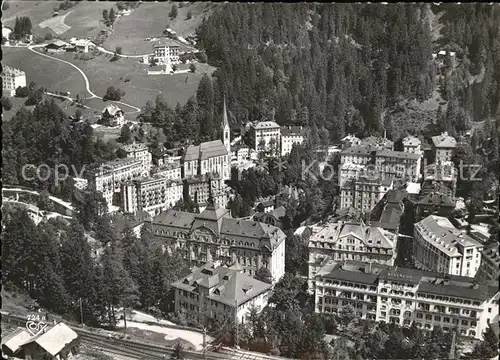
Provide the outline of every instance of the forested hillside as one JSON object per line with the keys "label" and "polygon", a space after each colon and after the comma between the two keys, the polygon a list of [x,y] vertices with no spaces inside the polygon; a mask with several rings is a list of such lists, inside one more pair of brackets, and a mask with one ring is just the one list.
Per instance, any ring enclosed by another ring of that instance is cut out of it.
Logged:
{"label": "forested hillside", "polygon": [[[443,99],[454,104],[450,115],[444,106],[440,112],[432,111],[432,117],[443,124],[439,130],[462,131],[469,126],[474,106],[478,108],[476,122],[498,112],[499,90],[498,86],[500,43],[498,36],[499,7],[487,5],[447,5],[432,10],[443,13],[440,43],[433,44],[428,16],[429,4],[392,4],[388,7],[377,4],[263,4],[224,4],[199,26],[197,33],[210,62],[220,68],[216,73],[215,98],[218,104],[225,91],[236,122],[274,118],[278,123],[304,125],[314,123],[320,128],[324,126],[329,130],[332,140],[338,140],[347,132],[354,132],[360,135],[382,133],[384,128],[390,133],[392,126],[389,119],[383,119],[402,99],[423,101],[429,98],[438,86]],[[443,48],[457,52],[459,67],[456,71],[446,71],[440,82],[431,54]],[[484,76],[479,94],[474,95],[467,78],[472,79],[482,68]],[[456,130],[454,121],[459,123]]]}
{"label": "forested hillside", "polygon": [[244,108],[250,109],[249,120],[257,120],[274,116],[277,123],[304,125],[315,123],[328,129],[333,139],[339,139],[347,132],[374,134],[382,131],[381,113],[388,106],[392,106],[400,98],[428,99],[433,89],[434,70],[431,64],[432,48],[429,23],[424,18],[423,5],[405,4],[386,6],[363,4],[251,4],[225,4],[199,27],[198,35],[210,61],[217,66],[218,90],[224,89],[235,112],[245,114]]}

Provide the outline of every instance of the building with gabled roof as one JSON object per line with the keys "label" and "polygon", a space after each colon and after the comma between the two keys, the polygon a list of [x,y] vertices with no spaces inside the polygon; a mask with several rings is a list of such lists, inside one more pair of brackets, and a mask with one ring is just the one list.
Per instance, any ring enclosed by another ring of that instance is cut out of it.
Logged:
{"label": "building with gabled roof", "polygon": [[250,146],[256,151],[261,152],[265,151],[269,151],[273,154],[279,155],[281,132],[281,128],[276,122],[272,121],[263,121],[259,122],[250,124],[249,136]]}
{"label": "building with gabled roof", "polygon": [[424,192],[418,201],[416,205],[416,212],[415,217],[417,221],[430,215],[436,215],[444,217],[448,217],[452,215],[454,209],[457,201],[448,194],[439,192]]}
{"label": "building with gabled roof", "polygon": [[426,270],[435,271],[447,274],[474,277],[478,269],[481,262],[481,253],[483,249],[483,245],[463,232],[455,228],[447,218],[431,215],[415,224],[414,228],[413,245],[413,251],[412,256],[417,267]]}
{"label": "building with gabled roof", "polygon": [[182,164],[183,178],[187,178],[195,176],[201,176],[209,174],[216,174],[223,180],[230,180],[230,174],[231,147],[230,142],[230,130],[227,115],[226,103],[224,98],[223,120],[221,125],[222,139],[202,143],[196,146],[190,145],[185,151],[181,161]]}
{"label": "building with gabled roof", "polygon": [[316,273],[325,261],[329,259],[338,261],[349,260],[355,260],[373,263],[393,265],[396,255],[397,238],[394,233],[385,230],[381,228],[365,224],[363,221],[339,221],[336,223],[330,223],[326,225],[319,231],[310,236],[308,243],[309,253],[309,280],[314,279]]}
{"label": "building with gabled roof", "polygon": [[201,321],[205,318],[215,320],[234,319],[235,315],[239,321],[244,322],[251,308],[255,307],[259,313],[266,306],[272,285],[262,282],[242,273],[234,267],[230,268],[223,266],[215,267],[211,262],[199,267],[195,267],[189,275],[173,283],[175,301],[174,306],[176,312],[189,311],[196,313]]}
{"label": "building with gabled roof", "polygon": [[115,104],[110,104],[103,109],[102,114],[101,120],[104,125],[109,126],[122,126],[125,122],[124,116],[124,112],[117,106],[113,105]]}
{"label": "building with gabled roof", "polygon": [[14,356],[18,358],[31,359],[67,359],[69,354],[75,351],[79,343],[78,334],[69,327],[63,323],[59,323],[50,327],[46,328],[39,334],[33,335],[20,327],[2,340],[2,352],[9,356]]}
{"label": "building with gabled roof", "polygon": [[457,142],[455,138],[451,136],[446,132],[445,132],[437,136],[434,136],[431,138],[432,142],[432,148],[433,156],[436,162],[451,162],[453,153],[457,145]]}
{"label": "building with gabled roof", "polygon": [[211,204],[200,214],[171,210],[156,216],[153,220],[153,236],[157,242],[165,246],[168,251],[180,250],[181,255],[187,260],[196,265],[200,265],[212,261],[220,261],[224,264],[230,265],[238,262],[242,267],[244,273],[253,276],[259,268],[264,267],[269,270],[274,280],[278,281],[284,274],[285,234],[277,227],[254,221],[242,220],[230,218],[230,210],[219,208]]}
{"label": "building with gabled roof", "polygon": [[409,135],[402,139],[403,150],[404,152],[418,154],[423,154],[422,144],[421,140],[416,137]]}
{"label": "building with gabled roof", "polygon": [[480,339],[490,324],[498,318],[498,307],[500,295],[496,281],[477,282],[471,278],[440,273],[355,261],[328,261],[316,272],[311,289],[315,295],[315,313],[338,314],[343,307],[350,305],[355,309],[357,318],[409,327],[414,322],[418,328],[430,331],[438,326],[445,332],[457,330],[460,335]]}

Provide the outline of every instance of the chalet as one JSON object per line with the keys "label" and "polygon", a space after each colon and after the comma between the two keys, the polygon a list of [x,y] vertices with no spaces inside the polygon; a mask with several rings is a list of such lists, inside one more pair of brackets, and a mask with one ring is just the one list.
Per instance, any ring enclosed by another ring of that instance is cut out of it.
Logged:
{"label": "chalet", "polygon": [[26,359],[69,359],[77,350],[79,344],[78,334],[69,327],[63,323],[59,323],[47,329],[45,329],[39,334],[33,335],[21,327],[2,339],[2,352],[7,356]]}
{"label": "chalet", "polygon": [[124,116],[124,112],[118,107],[112,104],[110,104],[103,110],[102,115],[102,119],[101,119],[103,124],[109,126],[122,126],[125,122]]}
{"label": "chalet", "polygon": [[45,52],[54,53],[65,52],[67,48],[71,46],[70,44],[64,41],[60,40],[55,40],[44,47]]}

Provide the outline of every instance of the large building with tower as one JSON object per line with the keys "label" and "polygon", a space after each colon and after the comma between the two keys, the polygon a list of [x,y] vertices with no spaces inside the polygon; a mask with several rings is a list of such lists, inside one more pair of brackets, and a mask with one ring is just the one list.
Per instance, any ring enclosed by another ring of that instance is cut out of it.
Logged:
{"label": "large building with tower", "polygon": [[231,218],[229,210],[216,207],[210,203],[201,214],[170,210],[157,216],[153,220],[153,237],[157,244],[163,246],[169,251],[179,250],[181,255],[192,264],[198,266],[207,262],[220,261],[224,264],[240,266],[243,273],[253,277],[261,267],[267,268],[276,282],[284,275],[285,259],[285,234],[277,227],[258,222]]}

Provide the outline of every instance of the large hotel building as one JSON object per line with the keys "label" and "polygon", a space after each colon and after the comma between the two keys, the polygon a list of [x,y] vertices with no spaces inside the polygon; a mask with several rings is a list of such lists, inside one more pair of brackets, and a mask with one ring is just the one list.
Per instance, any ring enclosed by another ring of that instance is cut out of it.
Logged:
{"label": "large hotel building", "polygon": [[413,321],[420,328],[431,330],[437,325],[446,332],[457,329],[460,335],[481,339],[483,333],[498,314],[498,308],[500,295],[496,281],[478,283],[467,277],[455,276],[376,264],[370,264],[354,261],[345,262],[328,262],[314,275],[315,312],[337,314],[344,307],[350,305],[355,309],[357,317],[380,322],[393,323],[409,327]]}
{"label": "large hotel building", "polygon": [[415,261],[415,265],[419,268],[446,274],[474,277],[481,263],[481,252],[483,249],[483,245],[466,234],[455,228],[447,218],[431,215],[416,224],[414,228],[413,245],[413,251],[412,255]]}
{"label": "large hotel building", "polygon": [[284,274],[285,260],[285,234],[277,227],[253,221],[240,220],[231,218],[228,210],[210,205],[200,214],[171,210],[156,216],[153,221],[153,238],[168,251],[180,250],[182,256],[192,264],[199,266],[207,262],[220,261],[224,264],[232,265],[237,264],[241,267],[243,273],[253,276],[259,268],[264,267],[269,270],[274,280],[278,281]]}

